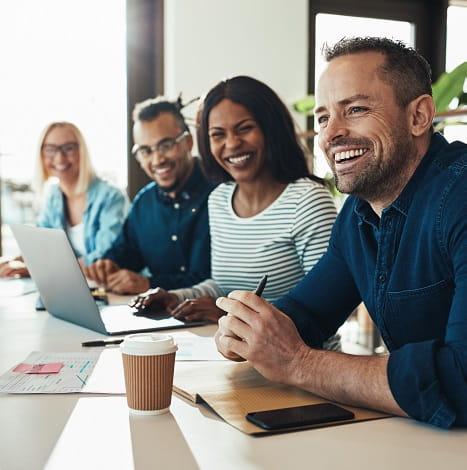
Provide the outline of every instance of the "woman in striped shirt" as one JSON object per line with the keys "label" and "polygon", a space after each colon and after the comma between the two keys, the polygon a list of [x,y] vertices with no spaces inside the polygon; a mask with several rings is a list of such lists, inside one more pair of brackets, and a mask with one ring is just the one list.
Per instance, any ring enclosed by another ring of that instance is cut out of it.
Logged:
{"label": "woman in striped shirt", "polygon": [[198,144],[204,168],[211,180],[222,183],[209,196],[212,278],[192,287],[168,291],[154,289],[137,297],[132,304],[138,308],[150,307],[157,308],[165,307],[177,317],[188,321],[205,319],[215,322],[225,313],[214,304],[217,297],[226,295],[233,289],[253,290],[263,274],[268,273],[268,283],[262,295],[269,301],[273,302],[294,287],[316,263],[326,250],[336,212],[332,198],[320,179],[310,174],[304,151],[297,138],[293,120],[287,108],[274,91],[262,82],[246,76],[238,76],[219,83],[209,91],[198,113]]}

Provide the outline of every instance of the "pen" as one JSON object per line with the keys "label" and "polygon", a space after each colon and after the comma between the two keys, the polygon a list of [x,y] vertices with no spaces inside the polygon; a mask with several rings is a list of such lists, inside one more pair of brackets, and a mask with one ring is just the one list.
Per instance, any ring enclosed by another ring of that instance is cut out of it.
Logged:
{"label": "pen", "polygon": [[257,296],[261,297],[262,294],[267,282],[268,275],[266,273],[261,279],[256,288],[254,292]]}
{"label": "pen", "polygon": [[81,343],[83,347],[93,347],[110,345],[115,344],[119,344],[123,342],[123,339],[115,339],[113,340],[100,340],[86,341]]}

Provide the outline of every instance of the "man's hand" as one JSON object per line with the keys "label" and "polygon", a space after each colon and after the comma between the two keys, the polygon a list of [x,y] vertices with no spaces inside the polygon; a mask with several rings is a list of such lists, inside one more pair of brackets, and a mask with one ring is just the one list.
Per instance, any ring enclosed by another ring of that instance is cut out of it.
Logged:
{"label": "man's hand", "polygon": [[215,338],[218,349],[227,359],[238,360],[246,359],[265,377],[271,380],[299,387],[330,400],[350,405],[369,408],[401,416],[407,416],[395,400],[391,392],[387,375],[387,364],[389,356],[356,356],[333,351],[313,349],[307,346],[300,337],[291,319],[261,298],[250,292],[242,291],[234,291],[229,294],[229,298],[218,298],[216,304],[229,314],[219,319],[219,328]]}
{"label": "man's hand", "polygon": [[6,277],[10,278],[19,277],[30,277],[29,272],[24,262],[18,259],[14,259],[0,263],[0,277],[4,278]]}
{"label": "man's hand", "polygon": [[224,316],[226,312],[217,307],[214,298],[208,295],[204,295],[194,299],[188,299],[183,302],[173,309],[172,314],[175,318],[186,321],[206,320],[215,323],[217,323],[220,317]]}
{"label": "man's hand", "polygon": [[120,269],[107,275],[106,282],[104,285],[107,290],[120,295],[137,294],[147,291],[150,286],[148,278],[132,271],[125,269]]}
{"label": "man's hand", "polygon": [[108,278],[109,275],[119,270],[120,268],[116,263],[109,259],[99,259],[92,264],[88,266],[82,266],[82,269],[86,278],[95,281],[96,283],[105,287],[107,286]]}
{"label": "man's hand", "polygon": [[271,380],[289,384],[291,376],[295,375],[300,366],[299,362],[309,349],[302,340],[291,319],[263,299],[248,291],[232,291],[228,298],[224,297],[217,299],[216,305],[229,314],[219,319],[219,329],[215,337],[218,350],[229,359],[238,361],[244,359],[248,360],[262,375]]}
{"label": "man's hand", "polygon": [[134,298],[129,302],[129,306],[141,310],[145,309],[149,312],[156,312],[161,310],[165,310],[169,313],[172,313],[172,309],[178,304],[178,298],[174,295],[159,287],[147,290]]}

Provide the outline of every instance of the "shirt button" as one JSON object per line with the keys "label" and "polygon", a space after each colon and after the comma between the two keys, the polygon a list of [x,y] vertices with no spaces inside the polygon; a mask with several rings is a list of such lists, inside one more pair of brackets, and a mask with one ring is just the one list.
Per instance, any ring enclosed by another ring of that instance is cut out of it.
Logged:
{"label": "shirt button", "polygon": [[175,235],[175,234],[171,236],[172,241],[177,241],[178,238],[177,235]]}
{"label": "shirt button", "polygon": [[175,203],[173,207],[175,208],[173,209],[179,209],[180,206],[179,203]]}
{"label": "shirt button", "polygon": [[196,212],[196,208],[193,207],[191,210],[192,213],[195,213]]}
{"label": "shirt button", "polygon": [[186,267],[182,265],[181,267],[180,265],[180,270],[181,272],[185,272],[186,271]]}
{"label": "shirt button", "polygon": [[381,282],[385,282],[386,278],[386,275],[385,274],[381,274],[378,276],[378,280]]}

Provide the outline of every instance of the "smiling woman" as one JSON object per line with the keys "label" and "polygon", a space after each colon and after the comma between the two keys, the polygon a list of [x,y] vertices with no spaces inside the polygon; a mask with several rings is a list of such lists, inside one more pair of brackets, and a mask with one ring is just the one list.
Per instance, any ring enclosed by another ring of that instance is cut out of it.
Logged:
{"label": "smiling woman", "polygon": [[[143,294],[134,300],[135,307],[166,308],[175,316],[189,321],[202,319],[216,322],[225,313],[214,304],[216,297],[225,296],[234,289],[254,291],[258,281],[264,274],[268,273],[268,283],[263,292],[264,299],[273,302],[294,287],[317,262],[326,250],[336,212],[331,196],[320,180],[310,173],[304,151],[297,137],[294,122],[285,104],[267,84],[248,76],[237,76],[220,82],[209,90],[198,112],[197,125],[198,143],[205,171],[213,181],[222,182],[210,195],[208,203],[211,240],[211,278],[191,287],[171,290],[156,289]],[[330,349],[340,347],[334,336],[324,345]]]}
{"label": "smiling woman", "polygon": [[[97,172],[121,188],[125,188],[127,177],[126,152],[127,145],[126,126],[126,111],[125,0],[82,0],[78,2],[70,0],[43,0],[39,2],[19,0],[14,2],[0,2],[0,59],[2,65],[0,95],[0,132],[1,178],[8,181],[8,188],[29,187],[33,173],[33,159],[40,130],[50,121],[66,120],[77,124],[85,133]],[[37,214],[33,211],[31,192],[6,191],[5,186],[2,195],[3,210],[4,254],[11,257],[19,253],[12,240],[6,225],[12,223],[34,223]],[[18,200],[27,205],[26,210],[20,210]]]}
{"label": "smiling woman", "polygon": [[[39,227],[64,229],[74,251],[81,265],[89,264],[101,256],[110,246],[120,231],[125,216],[127,204],[125,195],[118,189],[107,182],[97,177],[91,163],[86,143],[79,129],[70,122],[53,122],[45,128],[40,139],[36,165],[36,184],[39,191],[48,186],[46,202],[37,222]],[[19,257],[12,262],[8,260],[0,265],[0,277],[29,276],[27,268]],[[56,179],[57,184],[47,184]]]}

